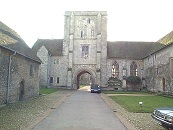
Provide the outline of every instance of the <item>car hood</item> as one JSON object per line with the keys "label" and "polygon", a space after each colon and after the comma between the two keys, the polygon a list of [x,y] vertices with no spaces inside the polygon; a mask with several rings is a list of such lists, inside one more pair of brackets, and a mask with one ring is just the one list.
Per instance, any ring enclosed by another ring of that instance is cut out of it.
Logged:
{"label": "car hood", "polygon": [[164,107],[156,109],[158,111],[164,114],[168,115],[173,116],[173,107]]}

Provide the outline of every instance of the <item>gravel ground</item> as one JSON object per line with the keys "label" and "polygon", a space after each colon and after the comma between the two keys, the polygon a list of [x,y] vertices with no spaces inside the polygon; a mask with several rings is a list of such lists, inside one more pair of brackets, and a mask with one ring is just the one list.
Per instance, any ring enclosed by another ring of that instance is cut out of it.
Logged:
{"label": "gravel ground", "polygon": [[[28,101],[19,102],[11,104],[10,104],[5,107],[0,108],[0,130],[29,130],[47,116],[54,108],[63,103],[64,100],[73,93],[73,91],[67,90],[62,90],[54,93],[43,96],[41,96],[35,99]],[[130,130],[166,130],[160,126],[151,118],[151,114],[149,113],[131,113],[126,111],[126,110],[116,103],[105,94],[100,94],[101,96],[104,100],[115,113],[123,124]]]}
{"label": "gravel ground", "polygon": [[166,130],[166,129],[160,126],[156,121],[152,119],[151,114],[152,113],[135,113],[129,112],[127,111],[118,104],[115,102],[105,94],[101,94],[101,96],[108,105],[115,113],[119,118],[122,123],[128,128],[128,123],[132,124],[134,127],[128,129],[131,130],[135,130],[134,128],[135,126],[136,130]]}
{"label": "gravel ground", "polygon": [[28,101],[18,102],[11,104],[10,104],[5,107],[0,108],[0,130],[28,130],[30,129],[36,124],[46,117],[54,108],[62,103],[63,103],[64,100],[73,93],[73,91],[67,90],[62,90],[54,93],[38,97],[38,98]]}

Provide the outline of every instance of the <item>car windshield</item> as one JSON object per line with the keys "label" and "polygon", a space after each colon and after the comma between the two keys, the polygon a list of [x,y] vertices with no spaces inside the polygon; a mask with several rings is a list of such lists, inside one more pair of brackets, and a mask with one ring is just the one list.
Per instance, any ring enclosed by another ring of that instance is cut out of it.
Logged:
{"label": "car windshield", "polygon": [[99,88],[99,85],[97,84],[93,84],[92,83],[91,88]]}

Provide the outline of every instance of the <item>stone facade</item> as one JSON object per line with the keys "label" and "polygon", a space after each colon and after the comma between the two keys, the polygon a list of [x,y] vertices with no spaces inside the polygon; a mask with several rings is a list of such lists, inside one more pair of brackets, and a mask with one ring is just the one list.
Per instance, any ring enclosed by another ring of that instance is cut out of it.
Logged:
{"label": "stone facade", "polygon": [[7,88],[8,72],[9,55],[9,52],[7,50],[0,48],[0,80],[1,78],[0,83],[0,96],[1,94],[0,99],[0,104],[2,104],[6,103],[7,98],[6,93],[7,95],[7,91],[6,87]]}
{"label": "stone facade", "polygon": [[[39,63],[35,63],[34,61],[26,59],[27,58],[23,57],[16,53],[2,48],[0,48],[1,52],[0,55],[0,78],[1,76],[0,85],[1,90],[0,93],[1,93],[0,100],[0,104],[9,103],[16,102],[14,101],[24,100],[35,97],[39,95],[39,70]],[[11,61],[11,65],[10,63]]]}
{"label": "stone facade", "polygon": [[145,80],[145,84],[148,90],[158,92],[163,92],[161,91],[168,92],[172,92],[173,86],[173,58],[172,60],[173,54],[173,46],[171,43],[164,48],[158,51],[147,57],[143,60],[144,64]]}
{"label": "stone facade", "polygon": [[[78,89],[80,84],[84,84],[95,83],[100,84],[101,87],[106,89],[107,87],[106,83],[110,77],[114,76],[121,80],[123,84],[122,88],[125,89],[127,88],[126,82],[126,78],[131,75],[137,76],[142,79],[142,86],[151,91],[172,91],[172,76],[173,74],[172,69],[173,63],[171,58],[173,54],[172,53],[172,45],[166,46],[157,42],[107,42],[107,11],[65,11],[64,32],[64,38],[62,43],[60,43],[54,39],[54,43],[51,43],[51,39],[47,40],[38,40],[33,47],[37,54],[39,56],[43,63],[41,66],[41,83],[43,86],[56,87],[63,87],[71,89]],[[63,53],[60,55],[54,54],[55,52],[47,46],[51,46],[58,49],[59,44],[63,44],[62,50],[58,50]]]}
{"label": "stone facade", "polygon": [[[105,78],[104,77],[102,73],[105,73],[106,67],[106,55],[107,48],[106,44],[107,40],[107,13],[105,12],[66,12],[65,15],[65,19],[64,40],[64,55],[68,55],[68,68],[72,70],[68,70],[67,79],[67,86],[68,86],[78,87],[78,76],[82,74],[83,74],[83,72],[91,74],[94,83],[103,84]],[[83,55],[82,49],[86,49],[83,47],[87,47],[90,49],[85,53],[88,53]],[[95,70],[100,70],[98,71]]]}
{"label": "stone facade", "polygon": [[[19,39],[12,33],[8,31],[3,29],[3,30],[0,29],[0,58],[0,105],[4,104],[11,103],[18,101],[25,100],[36,97],[39,95],[39,78],[40,76],[39,71],[39,67],[41,62],[37,56],[32,55],[32,50],[28,47],[26,45],[23,41]],[[5,25],[1,23],[0,22],[1,26],[0,27],[3,27],[7,25]]]}

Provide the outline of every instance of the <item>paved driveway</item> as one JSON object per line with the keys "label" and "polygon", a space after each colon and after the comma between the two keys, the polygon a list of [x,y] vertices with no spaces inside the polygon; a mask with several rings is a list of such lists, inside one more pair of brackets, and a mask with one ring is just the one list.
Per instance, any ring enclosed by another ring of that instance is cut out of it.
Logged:
{"label": "paved driveway", "polygon": [[127,130],[116,117],[112,111],[109,108],[102,99],[99,94],[95,93],[91,93],[88,91],[83,90],[79,90],[73,93],[64,103],[59,106],[49,115],[41,122],[34,127],[33,130]]}

